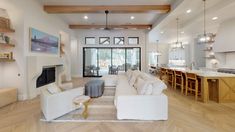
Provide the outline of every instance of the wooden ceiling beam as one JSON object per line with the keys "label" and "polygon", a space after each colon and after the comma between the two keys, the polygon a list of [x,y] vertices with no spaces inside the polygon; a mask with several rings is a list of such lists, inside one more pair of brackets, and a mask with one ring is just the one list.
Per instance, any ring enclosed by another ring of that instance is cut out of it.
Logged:
{"label": "wooden ceiling beam", "polygon": [[109,10],[112,13],[143,13],[152,12],[163,13],[167,13],[171,10],[171,6],[169,5],[112,5],[100,6],[94,5],[96,6],[84,5],[44,5],[44,11],[46,11],[48,13],[52,13],[56,14],[63,13],[104,13],[105,10]]}
{"label": "wooden ceiling beam", "polygon": [[[132,24],[130,25],[108,25],[108,28],[113,29],[148,29],[148,30],[152,28],[152,25],[147,25],[149,24],[145,25],[139,24],[134,25]],[[69,25],[69,28],[72,29],[103,29],[107,26],[103,25]]]}

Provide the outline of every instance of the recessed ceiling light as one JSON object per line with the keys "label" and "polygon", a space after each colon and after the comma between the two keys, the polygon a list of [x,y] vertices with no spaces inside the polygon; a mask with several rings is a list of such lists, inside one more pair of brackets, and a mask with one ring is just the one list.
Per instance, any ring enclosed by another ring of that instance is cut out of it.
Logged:
{"label": "recessed ceiling light", "polygon": [[159,33],[164,34],[164,32],[162,31]]}
{"label": "recessed ceiling light", "polygon": [[85,18],[87,21],[88,17],[89,16],[84,16],[84,20]]}
{"label": "recessed ceiling light", "polygon": [[187,13],[191,13],[191,11],[193,10],[189,9],[185,12]]}
{"label": "recessed ceiling light", "polygon": [[131,21],[132,20],[136,18],[133,16],[130,17]]}
{"label": "recessed ceiling light", "polygon": [[184,34],[184,31],[181,31],[181,34]]}
{"label": "recessed ceiling light", "polygon": [[217,17],[213,17],[212,20],[217,20],[219,18]]}

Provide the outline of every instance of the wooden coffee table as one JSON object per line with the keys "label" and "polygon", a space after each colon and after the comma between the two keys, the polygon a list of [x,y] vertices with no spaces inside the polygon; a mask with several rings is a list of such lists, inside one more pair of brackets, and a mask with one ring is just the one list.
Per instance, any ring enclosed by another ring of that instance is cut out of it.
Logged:
{"label": "wooden coffee table", "polygon": [[73,103],[77,106],[79,107],[77,108],[81,108],[82,105],[84,105],[84,107],[85,107],[83,112],[82,115],[84,119],[87,119],[88,115],[88,106],[90,99],[90,97],[88,96],[83,96],[85,95],[81,96],[80,96],[74,99]]}

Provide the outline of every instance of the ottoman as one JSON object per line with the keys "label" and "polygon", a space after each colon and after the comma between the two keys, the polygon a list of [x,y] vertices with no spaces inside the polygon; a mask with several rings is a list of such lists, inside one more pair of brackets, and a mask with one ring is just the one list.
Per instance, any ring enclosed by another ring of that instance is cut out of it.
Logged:
{"label": "ottoman", "polygon": [[102,95],[104,91],[104,81],[102,80],[93,80],[89,81],[89,82],[85,84],[85,95],[87,96],[91,96],[89,97],[94,98],[102,96]]}

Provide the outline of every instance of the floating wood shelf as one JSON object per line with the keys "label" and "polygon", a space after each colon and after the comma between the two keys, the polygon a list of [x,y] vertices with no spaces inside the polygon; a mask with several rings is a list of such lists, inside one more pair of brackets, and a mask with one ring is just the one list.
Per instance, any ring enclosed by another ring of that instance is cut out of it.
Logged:
{"label": "floating wood shelf", "polygon": [[13,44],[8,44],[0,43],[0,47],[15,47],[15,45]]}
{"label": "floating wood shelf", "polygon": [[13,29],[5,28],[7,29],[1,28],[0,27],[0,32],[3,33],[12,33],[16,31]]}
{"label": "floating wood shelf", "polygon": [[0,62],[15,62],[15,59],[8,59],[0,58]]}

